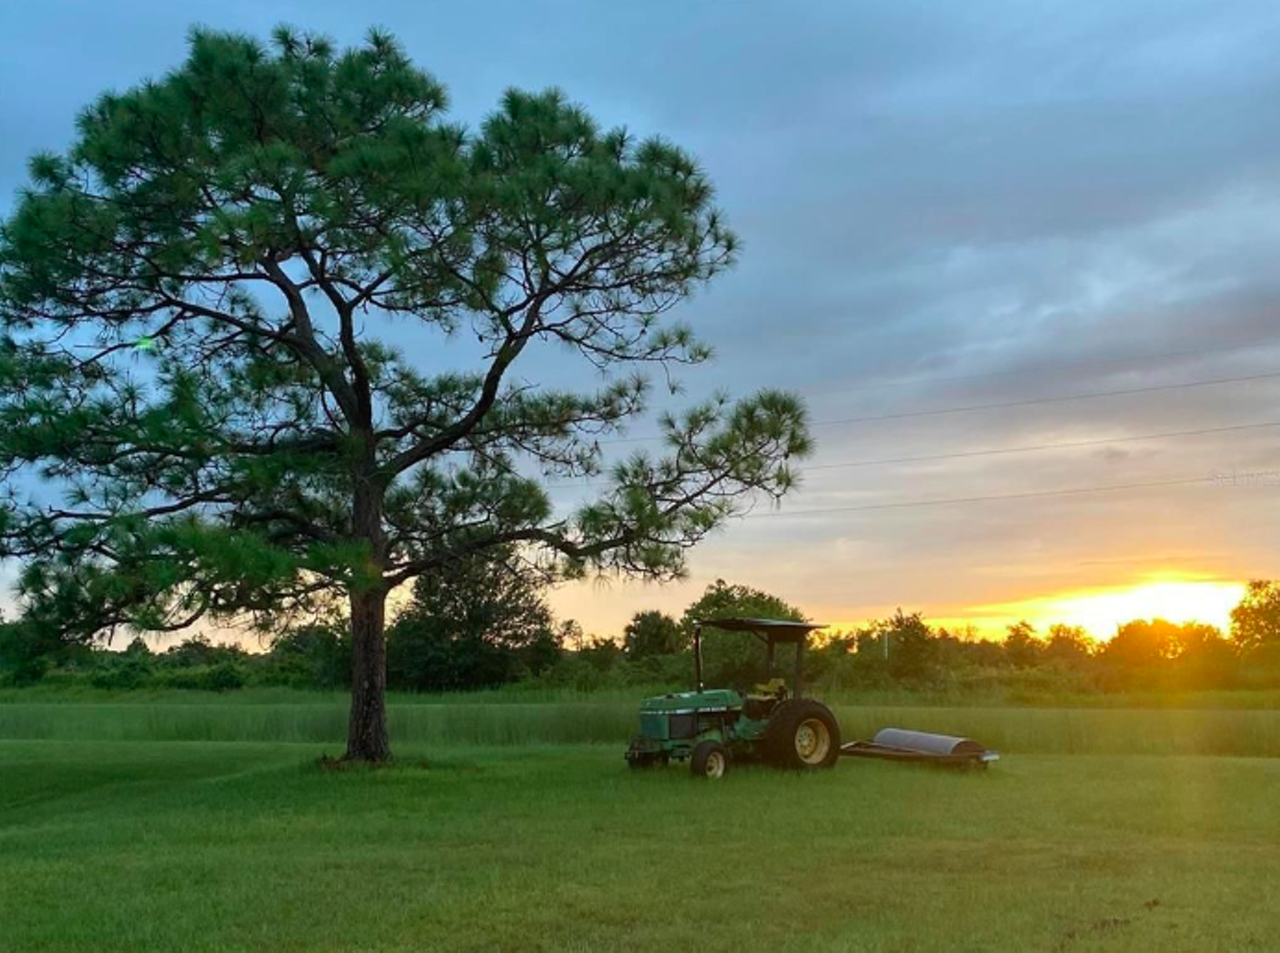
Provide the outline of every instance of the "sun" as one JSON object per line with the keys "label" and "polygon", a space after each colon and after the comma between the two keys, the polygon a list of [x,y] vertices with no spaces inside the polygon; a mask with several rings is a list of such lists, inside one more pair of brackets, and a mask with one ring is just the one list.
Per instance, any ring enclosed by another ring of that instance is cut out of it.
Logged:
{"label": "sun", "polygon": [[1128,585],[1082,589],[1003,604],[975,607],[973,614],[988,622],[1007,620],[1004,625],[1024,618],[1042,631],[1054,623],[1081,626],[1097,639],[1109,639],[1120,625],[1136,619],[1162,618],[1173,623],[1199,622],[1211,624],[1225,631],[1230,627],[1230,611],[1241,600],[1246,588],[1244,582],[1162,573]]}

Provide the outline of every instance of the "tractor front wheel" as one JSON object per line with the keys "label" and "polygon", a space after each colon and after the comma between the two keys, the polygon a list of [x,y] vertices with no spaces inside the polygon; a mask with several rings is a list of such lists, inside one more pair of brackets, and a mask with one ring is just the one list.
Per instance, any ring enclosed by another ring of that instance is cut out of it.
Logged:
{"label": "tractor front wheel", "polygon": [[691,770],[695,777],[714,779],[722,778],[728,771],[730,762],[728,751],[719,741],[707,740],[698,744],[693,750],[690,762]]}
{"label": "tractor front wheel", "polygon": [[840,755],[840,734],[838,722],[829,708],[817,701],[797,699],[782,703],[775,709],[765,736],[765,753],[769,760],[780,767],[795,769],[829,768],[835,764]]}

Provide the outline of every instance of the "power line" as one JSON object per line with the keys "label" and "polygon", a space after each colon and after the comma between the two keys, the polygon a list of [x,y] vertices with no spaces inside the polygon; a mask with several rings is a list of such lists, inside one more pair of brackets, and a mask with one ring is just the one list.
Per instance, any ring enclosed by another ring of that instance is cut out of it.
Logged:
{"label": "power line", "polygon": [[[1280,378],[1280,372],[1266,373],[1169,384],[1067,395],[924,410],[815,421],[810,426],[832,426],[960,414],[987,410],[1034,406],[1103,398],[1161,392]],[[620,438],[599,442],[604,445],[660,441],[665,438],[659,436]]]}
{"label": "power line", "polygon": [[967,497],[946,498],[860,505],[791,511],[776,511],[743,515],[742,519],[793,517],[839,513],[940,506],[1100,493],[1149,488],[1196,485],[1211,482],[1211,477],[1191,478],[1072,488],[1054,490]]}
{"label": "power line", "polygon": [[1060,449],[1066,449],[1169,438],[1176,438],[1280,427],[1280,421],[1227,426],[1084,440],[945,453],[804,466],[802,472],[820,470],[863,467],[1011,454]]}
{"label": "power line", "polygon": [[[957,497],[745,514],[742,519],[793,517],[987,503],[992,502],[1074,496],[1182,486],[1203,485],[1213,481],[1211,477],[1197,477],[963,497]],[[1169,391],[1280,378],[1279,372],[1068,395],[819,421],[810,426],[831,426],[947,415]],[[1243,431],[1280,426],[1280,421],[1024,446],[810,466],[807,470],[870,466],[997,455]],[[1192,351],[1176,351],[1112,360],[1033,365],[1009,371],[947,377],[909,379],[824,391],[837,393],[878,387],[965,380],[1024,373],[1031,370],[1125,363],[1129,361],[1203,355],[1241,350],[1274,343],[1279,339],[1269,338],[1238,345]],[[601,440],[601,445],[658,441],[661,436]],[[600,484],[577,484],[584,487]]]}
{"label": "power line", "polygon": [[[866,467],[980,457],[1108,445],[1112,444],[1207,435],[1280,427],[1280,421],[1273,421],[1186,430],[1040,444],[1003,448],[986,448],[978,450],[863,460],[838,463],[807,465],[802,468],[801,473],[823,470]],[[550,489],[588,488],[610,486],[605,480],[583,483],[567,483],[549,484]]]}
{"label": "power line", "polygon": [[965,413],[985,410],[1020,407],[1159,392],[1235,383],[1249,382],[1280,377],[1280,372],[1267,373],[1143,387],[1094,392],[1083,394],[1038,398],[917,411],[818,421],[810,426],[828,426]]}
{"label": "power line", "polygon": [[871,381],[861,384],[822,390],[823,394],[844,393],[884,387],[914,386],[938,383],[947,383],[999,377],[1014,376],[1035,371],[1117,365],[1135,362],[1183,357],[1196,357],[1227,353],[1280,344],[1280,338],[1270,337],[1214,348],[1173,351],[1134,355],[1116,358],[1061,362],[1044,362],[1000,370],[961,375],[906,377],[882,381]]}

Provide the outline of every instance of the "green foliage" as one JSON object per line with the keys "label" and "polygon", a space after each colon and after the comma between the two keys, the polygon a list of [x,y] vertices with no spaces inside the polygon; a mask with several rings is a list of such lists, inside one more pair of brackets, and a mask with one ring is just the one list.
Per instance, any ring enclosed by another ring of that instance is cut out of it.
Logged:
{"label": "green foliage", "polygon": [[16,685],[29,685],[41,681],[53,667],[83,662],[87,649],[81,646],[66,643],[56,628],[45,621],[24,616],[14,621],[0,620],[0,677]]}
{"label": "green foliage", "polygon": [[[697,621],[728,617],[769,618],[806,621],[800,610],[777,597],[749,586],[730,584],[718,578],[683,614],[680,625],[690,640]],[[766,674],[766,653],[759,640],[748,633],[724,631],[705,627],[702,634],[704,662],[704,679],[709,684],[748,686],[763,680]],[[776,665],[783,666],[790,664],[785,654],[789,651],[786,647],[779,649]]]}
{"label": "green foliage", "polygon": [[336,689],[349,687],[351,668],[350,638],[343,625],[336,623],[306,625],[287,631],[273,641],[265,662],[265,670],[258,678],[264,684],[285,685],[298,688]]}
{"label": "green foliage", "polygon": [[651,655],[628,662],[624,670],[626,683],[647,686],[660,686],[671,689],[685,689],[691,686],[694,675],[692,652],[686,651],[679,654]]}
{"label": "green foliage", "polygon": [[39,641],[24,641],[37,627],[29,623],[18,630],[19,638],[11,638],[15,633],[0,633],[0,673],[12,684],[23,685],[47,678],[61,685],[84,684],[107,691],[122,692],[138,690],[189,689],[219,692],[236,690],[248,684],[251,671],[264,667],[266,656],[255,657],[234,646],[213,644],[203,637],[190,638],[161,653],[154,652],[142,639],[136,638],[122,651],[102,651],[80,646],[69,646],[55,639],[48,654],[37,656]]}
{"label": "green foliage", "polygon": [[1005,658],[1009,664],[1016,668],[1029,668],[1035,666],[1040,660],[1045,650],[1045,645],[1036,634],[1034,627],[1024,620],[1009,626],[1004,641]]}
{"label": "green foliage", "polygon": [[[812,692],[828,699],[901,697],[942,703],[1117,704],[1139,692],[1145,705],[1161,705],[1188,692],[1223,691],[1223,698],[1246,697],[1245,690],[1280,688],[1280,661],[1205,624],[1139,620],[1123,625],[1112,642],[1097,644],[1079,627],[1052,625],[1042,641],[1026,623],[1015,625],[1003,642],[931,628],[919,614],[899,612],[853,631],[816,633],[806,654],[806,681]],[[659,612],[638,613],[623,640],[584,636],[576,622],[555,623],[530,576],[478,558],[418,584],[413,601],[391,630],[393,687],[416,691],[472,690],[489,685],[521,693],[612,692],[631,700],[638,693],[689,689],[695,665],[683,632],[692,619],[731,615],[795,616],[794,608],[766,593],[717,581],[684,613],[681,625]],[[255,655],[195,637],[158,653],[137,638],[122,652],[95,651],[51,639],[41,655],[40,628],[23,619],[0,626],[0,676],[7,685],[24,685],[43,679],[53,686],[93,685],[109,691],[181,689],[230,690],[240,685],[330,689],[348,686],[351,667],[350,638],[340,621],[296,627],[275,639],[269,652]],[[711,685],[747,685],[763,675],[756,639],[725,639],[725,649],[742,649],[743,661],[722,655],[706,667]]]}
{"label": "green foliage", "polygon": [[10,682],[19,685],[33,684],[43,678],[51,664],[49,654],[51,646],[42,645],[34,636],[30,623],[0,620],[0,670]]}
{"label": "green foliage", "polygon": [[814,679],[823,684],[879,688],[899,684],[918,688],[935,687],[944,672],[973,666],[973,661],[966,657],[974,644],[961,643],[944,631],[934,632],[917,612],[908,614],[899,609],[891,617],[871,622],[852,633],[832,632],[818,635],[816,647],[810,653],[807,667]]}
{"label": "green foliage", "polygon": [[1226,688],[1238,683],[1241,663],[1234,645],[1215,627],[1202,624],[1188,623],[1180,627],[1177,640],[1173,679],[1180,685],[1198,688]]}
{"label": "green foliage", "polygon": [[1119,670],[1123,676],[1130,679],[1141,674],[1158,668],[1160,664],[1176,655],[1179,641],[1179,627],[1162,619],[1149,620],[1135,620],[1119,627],[1115,635],[1104,644],[1099,655],[1102,659]]}
{"label": "green foliage", "polygon": [[154,657],[154,653],[141,636],[136,636],[129,644],[124,651],[125,657],[146,660],[150,660]]}
{"label": "green foliage", "polygon": [[675,655],[685,650],[688,645],[687,633],[676,620],[659,611],[651,610],[638,613],[630,620],[623,632],[623,647],[628,659],[634,662],[655,656]]}
{"label": "green foliage", "polygon": [[541,673],[559,658],[558,637],[536,576],[521,562],[515,548],[507,547],[457,561],[416,581],[411,602],[388,631],[388,681],[393,688],[421,691],[464,690],[496,686]]}
{"label": "green foliage", "polygon": [[919,682],[927,681],[935,672],[935,644],[930,630],[919,612],[906,614],[899,608],[892,617],[872,624],[870,630],[876,642],[885,640],[888,650],[888,672],[896,679]]}
{"label": "green foliage", "polygon": [[1050,662],[1066,666],[1079,666],[1087,663],[1090,657],[1096,654],[1099,648],[1097,642],[1089,636],[1082,627],[1059,624],[1052,624],[1048,631],[1048,637],[1044,646],[1044,659]]}
{"label": "green foliage", "polygon": [[112,690],[131,690],[141,688],[152,681],[153,668],[148,659],[127,656],[103,665],[91,676],[91,683],[94,687]]}
{"label": "green foliage", "polygon": [[593,638],[582,648],[576,654],[577,659],[602,675],[608,673],[619,665],[624,658],[623,650],[617,642],[609,639]]}
{"label": "green foliage", "polygon": [[[633,457],[606,474],[608,489],[573,512],[555,512],[542,481],[600,475],[599,440],[646,410],[650,374],[705,361],[710,350],[666,312],[733,262],[738,244],[716,208],[711,183],[690,156],[669,142],[604,129],[560,92],[510,92],[476,131],[447,121],[445,89],[383,32],[346,51],[321,38],[280,29],[267,46],[242,35],[195,29],[186,61],[160,79],[102,96],[83,111],[71,150],[33,158],[30,182],[0,234],[0,473],[36,472],[66,496],[60,505],[15,496],[0,506],[0,556],[25,560],[21,589],[27,612],[75,643],[120,629],[178,632],[196,620],[250,617],[273,632],[345,600],[380,605],[393,588],[476,555],[515,546],[554,578],[608,570],[667,579],[684,571],[684,555],[755,493],[778,498],[796,483],[790,462],[810,451],[805,408],[794,395],[766,391],[733,403],[722,397],[660,421],[665,449]],[[527,351],[567,346],[601,382],[593,389],[536,388],[512,370]],[[437,331],[443,344],[465,334],[470,365],[429,376],[395,346],[397,321]],[[363,659],[381,633],[352,641]]]}
{"label": "green foliage", "polygon": [[1254,580],[1249,582],[1244,597],[1231,613],[1231,636],[1242,650],[1251,651],[1280,647],[1280,586],[1276,582],[1265,580]]}

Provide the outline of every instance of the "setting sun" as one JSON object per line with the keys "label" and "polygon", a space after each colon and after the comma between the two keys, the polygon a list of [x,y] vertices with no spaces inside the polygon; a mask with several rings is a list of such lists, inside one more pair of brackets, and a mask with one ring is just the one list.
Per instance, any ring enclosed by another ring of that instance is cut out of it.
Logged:
{"label": "setting sun", "polygon": [[1131,620],[1161,618],[1175,623],[1196,622],[1208,623],[1226,631],[1230,623],[1230,611],[1240,600],[1245,590],[1244,583],[1190,576],[1161,575],[1138,583],[1125,586],[1084,589],[1009,603],[977,607],[970,621],[979,624],[1006,623],[1025,619],[1042,630],[1055,623],[1083,626],[1094,637],[1105,640],[1114,634],[1118,626]]}

